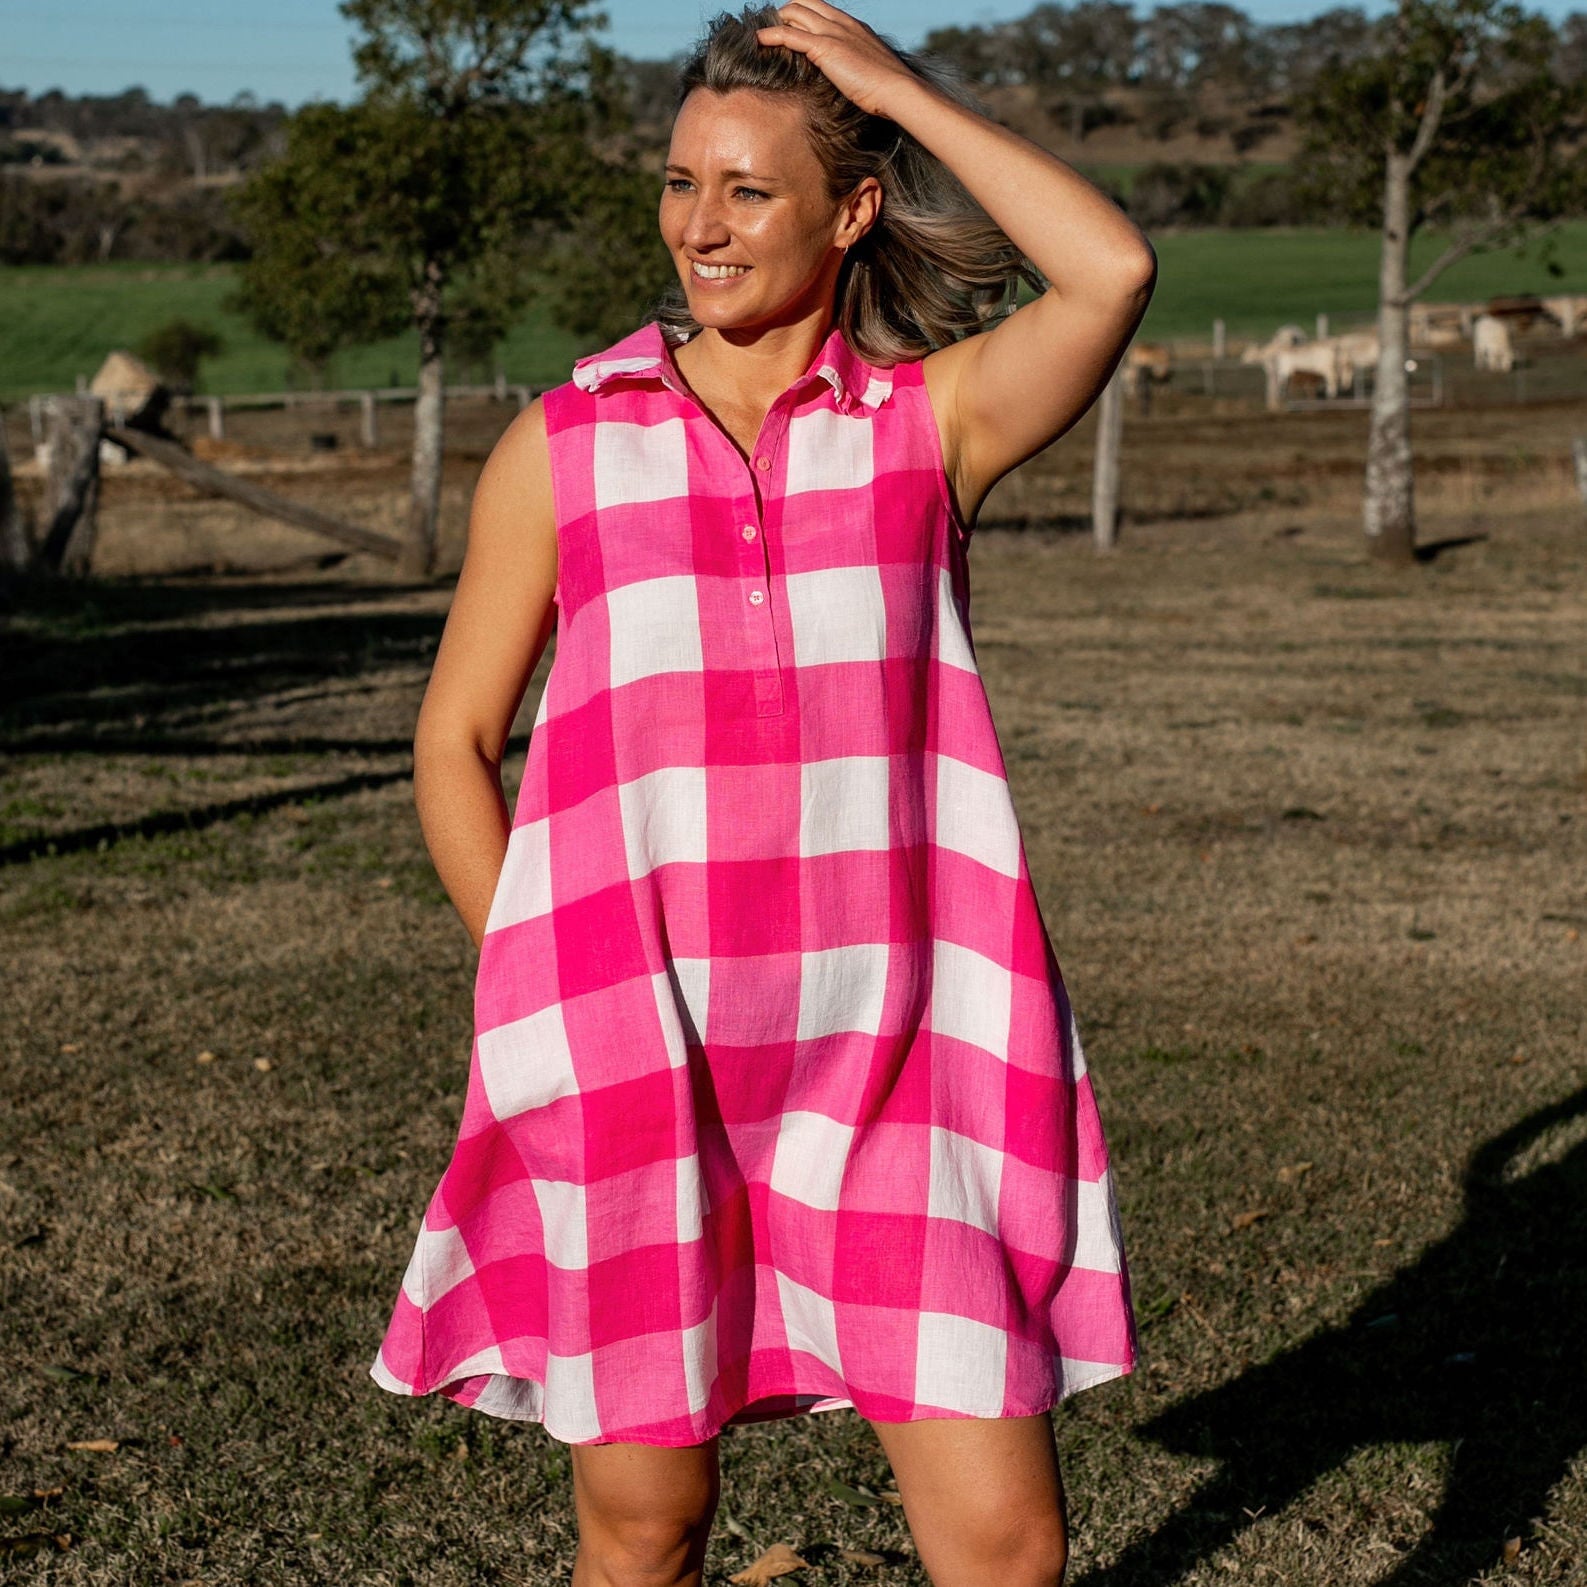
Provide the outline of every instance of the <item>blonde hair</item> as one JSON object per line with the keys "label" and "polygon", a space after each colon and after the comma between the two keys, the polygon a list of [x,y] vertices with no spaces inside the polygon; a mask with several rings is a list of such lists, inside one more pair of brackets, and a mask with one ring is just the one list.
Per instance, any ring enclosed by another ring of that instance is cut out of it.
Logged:
{"label": "blonde hair", "polygon": [[[723,95],[739,89],[798,95],[803,100],[811,145],[826,175],[829,197],[836,201],[852,192],[866,176],[875,176],[884,191],[880,215],[862,239],[848,249],[836,285],[835,320],[849,346],[867,361],[884,364],[909,361],[982,329],[1006,300],[1010,308],[1020,280],[1042,290],[1044,279],[939,159],[893,121],[862,111],[799,52],[758,43],[756,29],[780,25],[775,8],[751,5],[738,14],[718,14],[682,68],[675,109],[699,89]],[[981,108],[944,65],[905,51],[895,51],[911,71],[961,104]],[[683,336],[699,331],[680,284],[663,297],[655,315],[664,329]]]}

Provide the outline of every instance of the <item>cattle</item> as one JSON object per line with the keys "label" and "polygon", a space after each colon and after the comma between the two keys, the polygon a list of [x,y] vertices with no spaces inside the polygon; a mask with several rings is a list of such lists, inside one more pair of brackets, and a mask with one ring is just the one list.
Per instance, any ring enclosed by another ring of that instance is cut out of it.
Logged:
{"label": "cattle", "polygon": [[1470,319],[1465,305],[1449,302],[1426,303],[1417,302],[1410,305],[1408,319],[1408,333],[1411,346],[1447,346],[1457,342],[1469,335]]}
{"label": "cattle", "polygon": [[1326,397],[1332,398],[1337,395],[1342,383],[1341,356],[1335,339],[1328,340],[1273,350],[1263,361],[1267,376],[1267,407],[1274,410],[1280,407],[1292,380],[1298,375],[1310,375],[1320,380]]}
{"label": "cattle", "polygon": [[1509,373],[1514,367],[1513,345],[1509,328],[1503,320],[1484,314],[1476,319],[1473,326],[1473,344],[1475,367],[1480,370]]}
{"label": "cattle", "polygon": [[1246,346],[1241,355],[1241,362],[1248,364],[1265,364],[1270,356],[1278,351],[1290,349],[1305,344],[1308,340],[1307,333],[1299,325],[1287,324],[1279,328],[1266,343],[1253,343]]}
{"label": "cattle", "polygon": [[1172,349],[1167,344],[1143,342],[1134,344],[1127,350],[1120,374],[1122,392],[1128,398],[1138,398],[1143,413],[1149,410],[1152,385],[1167,383],[1172,376]]}
{"label": "cattle", "polygon": [[1514,335],[1526,334],[1546,313],[1542,300],[1534,295],[1497,296],[1491,299],[1481,311],[1489,317],[1503,321]]}
{"label": "cattle", "polygon": [[1375,329],[1342,334],[1332,339],[1339,356],[1339,376],[1341,384],[1355,388],[1358,371],[1376,369],[1380,352],[1380,341]]}
{"label": "cattle", "polygon": [[1541,306],[1546,315],[1558,323],[1565,339],[1572,339],[1580,328],[1587,328],[1587,296],[1552,296],[1541,299]]}

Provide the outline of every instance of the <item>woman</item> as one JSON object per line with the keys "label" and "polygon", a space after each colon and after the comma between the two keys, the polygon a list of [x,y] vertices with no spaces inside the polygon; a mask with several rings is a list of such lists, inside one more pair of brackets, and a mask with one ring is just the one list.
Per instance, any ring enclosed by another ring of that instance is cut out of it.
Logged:
{"label": "woman", "polygon": [[[1155,258],[1137,228],[1068,166],[980,115],[923,67],[823,0],[717,19],[685,71],[659,215],[682,289],[656,322],[590,359],[514,423],[482,472],[464,566],[416,733],[416,801],[438,873],[481,951],[473,1058],[457,1150],[429,1208],[373,1377],[398,1394],[440,1392],[490,1414],[537,1422],[572,1447],[580,1545],[574,1583],[698,1582],[718,1489],[718,1437],[725,1426],[852,1406],[877,1428],[925,1567],[937,1585],[1055,1583],[1066,1557],[1063,1497],[1048,1411],[1064,1396],[1133,1368],[1136,1340],[1105,1148],[1063,985],[1040,917],[968,628],[967,548],[978,509],[994,482],[1073,424],[1105,383],[1151,295]],[[554,621],[559,634],[515,814],[498,783],[503,743]],[[1029,260],[1046,280],[1036,300],[978,332]]]}

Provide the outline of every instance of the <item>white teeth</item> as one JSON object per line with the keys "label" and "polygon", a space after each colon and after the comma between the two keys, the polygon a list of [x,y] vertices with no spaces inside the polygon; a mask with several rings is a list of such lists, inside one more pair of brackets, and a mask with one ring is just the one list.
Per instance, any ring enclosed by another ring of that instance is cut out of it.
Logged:
{"label": "white teeth", "polygon": [[707,265],[697,261],[691,261],[694,274],[704,279],[710,280],[725,279],[746,274],[749,267],[733,265]]}

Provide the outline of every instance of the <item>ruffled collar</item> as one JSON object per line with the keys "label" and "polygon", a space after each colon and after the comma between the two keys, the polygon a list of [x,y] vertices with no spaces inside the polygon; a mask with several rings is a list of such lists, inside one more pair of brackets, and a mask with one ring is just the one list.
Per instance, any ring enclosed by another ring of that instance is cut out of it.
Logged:
{"label": "ruffled collar", "polygon": [[[668,343],[658,322],[651,321],[604,351],[580,359],[573,365],[572,380],[582,390],[596,395],[618,384],[657,381],[677,391],[677,376]],[[868,416],[892,395],[894,383],[891,369],[872,366],[852,351],[839,329],[834,328],[804,375],[789,389],[797,389],[816,377],[826,380],[832,389],[840,412]]]}

